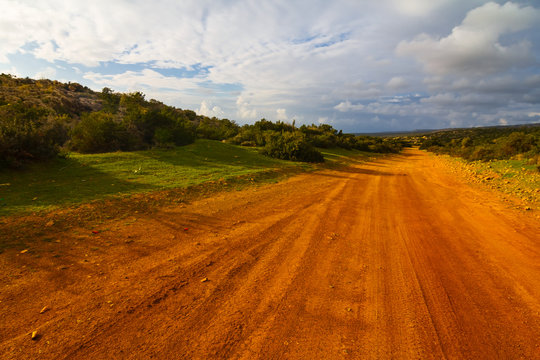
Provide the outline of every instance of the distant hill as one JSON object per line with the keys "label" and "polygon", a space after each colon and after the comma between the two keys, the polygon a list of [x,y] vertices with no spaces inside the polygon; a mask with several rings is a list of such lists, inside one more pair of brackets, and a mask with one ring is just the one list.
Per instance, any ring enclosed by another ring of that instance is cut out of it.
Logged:
{"label": "distant hill", "polygon": [[391,137],[411,137],[427,135],[438,133],[452,132],[457,133],[462,133],[460,132],[468,133],[478,131],[488,130],[503,131],[512,131],[522,129],[533,128],[540,127],[540,123],[533,124],[527,124],[507,125],[487,126],[483,127],[461,128],[432,129],[420,129],[408,131],[394,131],[382,132],[360,133],[354,133],[354,135],[361,136]]}

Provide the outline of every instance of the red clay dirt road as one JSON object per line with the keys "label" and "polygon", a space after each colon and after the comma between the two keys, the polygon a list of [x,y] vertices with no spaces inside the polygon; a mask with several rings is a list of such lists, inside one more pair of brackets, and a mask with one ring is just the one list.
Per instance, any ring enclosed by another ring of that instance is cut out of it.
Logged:
{"label": "red clay dirt road", "polygon": [[[463,359],[540,359],[540,223],[534,213],[512,209],[489,192],[454,179],[437,157],[409,149],[402,154],[345,169],[300,175],[283,182],[237,192],[224,193],[181,207],[163,209],[156,215],[139,215],[106,223],[99,235],[80,228],[58,236],[57,241],[38,241],[25,252],[9,250],[0,255],[0,358],[5,359]],[[33,330],[38,332],[38,340],[30,340]]]}

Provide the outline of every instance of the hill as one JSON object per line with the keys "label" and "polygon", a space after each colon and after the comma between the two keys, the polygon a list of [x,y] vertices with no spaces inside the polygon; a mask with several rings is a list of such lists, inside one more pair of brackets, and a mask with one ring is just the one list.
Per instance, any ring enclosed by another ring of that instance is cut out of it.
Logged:
{"label": "hill", "polygon": [[30,161],[43,161],[70,151],[89,153],[144,150],[154,147],[168,148],[189,144],[198,138],[225,141],[238,145],[260,147],[263,154],[285,160],[320,162],[324,160],[322,154],[314,147],[327,148],[337,147],[375,152],[397,152],[405,145],[403,141],[345,134],[326,124],[297,127],[293,124],[275,123],[262,119],[254,124],[241,127],[232,120],[198,115],[193,110],[186,110],[166,105],[154,99],[147,100],[142,92],[118,93],[108,88],[96,92],[77,83],[63,83],[52,80],[21,79],[3,73],[0,77],[0,168],[19,167]]}

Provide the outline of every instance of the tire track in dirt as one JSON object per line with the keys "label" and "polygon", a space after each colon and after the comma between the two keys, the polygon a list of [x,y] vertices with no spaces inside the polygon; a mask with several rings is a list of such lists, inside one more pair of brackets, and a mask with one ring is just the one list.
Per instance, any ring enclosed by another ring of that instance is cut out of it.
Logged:
{"label": "tire track in dirt", "polygon": [[[110,359],[169,358],[192,359],[314,358],[337,359],[445,358],[474,359],[481,358],[540,359],[540,223],[532,216],[512,210],[484,190],[467,185],[452,176],[436,158],[413,149],[403,154],[349,168],[302,175],[281,183],[241,192],[225,193],[183,207],[164,209],[155,216],[140,216],[138,222],[111,222],[109,233],[75,242],[75,234],[63,234],[62,243],[70,244],[63,261],[74,262],[67,271],[50,268],[55,259],[26,259],[9,252],[0,255],[1,270],[7,273],[21,271],[21,263],[36,270],[0,284],[3,321],[0,327],[0,352],[10,359]],[[37,327],[43,337],[34,343],[27,333]],[[54,308],[43,315],[36,315],[45,302]],[[84,258],[96,244],[107,249]]]}
{"label": "tire track in dirt", "polygon": [[[241,312],[227,312],[231,305],[231,299],[243,299],[255,290],[257,282],[268,284],[273,279],[267,279],[267,269],[273,269],[285,258],[289,258],[294,262],[302,257],[290,250],[299,247],[298,239],[305,226],[305,217],[301,214],[312,212],[311,206],[301,204],[294,209],[290,209],[291,214],[283,218],[283,214],[278,214],[279,221],[275,221],[276,215],[271,216],[270,225],[258,235],[256,241],[247,238],[252,234],[250,226],[245,236],[241,226],[235,235],[241,245],[229,244],[225,247],[206,256],[205,259],[219,258],[224,265],[212,271],[208,276],[212,280],[209,284],[213,291],[207,291],[204,296],[191,299],[182,299],[188,301],[173,305],[168,299],[158,304],[152,301],[152,310],[148,311],[144,306],[138,308],[142,309],[140,318],[155,318],[152,314],[157,313],[161,317],[172,307],[177,306],[182,309],[190,309],[183,315],[190,316],[183,319],[181,329],[174,325],[162,334],[158,334],[152,329],[152,336],[159,336],[163,339],[168,338],[168,342],[177,346],[186,339],[174,339],[174,333],[178,331],[188,333],[195,328],[204,328],[214,318],[222,319],[226,324],[221,327],[216,321],[212,325],[212,333],[217,332],[221,336],[226,333],[227,344],[235,344],[233,333],[237,333],[239,329],[232,326],[232,331],[227,332],[229,325],[241,321],[247,321],[243,317],[236,319],[240,315],[251,309]],[[197,339],[202,345],[200,349],[195,349],[197,356],[204,358],[211,356],[225,356],[226,349],[214,350],[212,340],[203,341]],[[152,321],[134,321],[130,319],[131,328],[130,333],[146,332],[155,327]],[[100,330],[100,337],[107,337],[113,339],[118,337],[118,322],[114,321],[114,327],[106,331]],[[281,293],[278,291],[262,292],[261,301],[267,302],[270,297],[264,294]],[[250,254],[247,261],[237,263],[238,254]],[[193,357],[192,350],[180,348],[181,352],[188,357]],[[317,220],[319,213],[308,214],[314,224]],[[257,220],[258,226],[268,221],[265,217]],[[114,353],[114,348],[104,350],[109,354]],[[245,243],[250,244],[251,248],[237,249],[245,247]],[[74,352],[85,354],[78,347]],[[197,273],[198,278],[203,278],[202,273]],[[121,327],[121,331],[126,333],[126,327]],[[227,282],[227,287],[222,286],[221,282]],[[209,336],[208,331],[200,337]],[[175,313],[177,319],[182,317]],[[259,258],[262,251],[264,256]],[[283,278],[277,277],[280,282]],[[187,287],[185,291],[191,290]],[[248,275],[247,279],[243,276]]]}

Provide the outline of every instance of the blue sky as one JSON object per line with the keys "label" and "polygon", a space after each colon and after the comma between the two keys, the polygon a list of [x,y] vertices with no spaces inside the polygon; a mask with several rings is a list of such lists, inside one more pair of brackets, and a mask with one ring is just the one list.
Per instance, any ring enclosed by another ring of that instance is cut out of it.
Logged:
{"label": "blue sky", "polygon": [[218,0],[162,0],[26,1],[0,0],[0,71],[22,77],[47,78],[81,83],[95,90],[107,87],[119,92],[140,91],[167,104],[244,124],[264,118],[298,123],[327,123],[346,132],[363,132],[499,125],[540,122],[540,4],[535,1],[421,0],[252,1]]}

